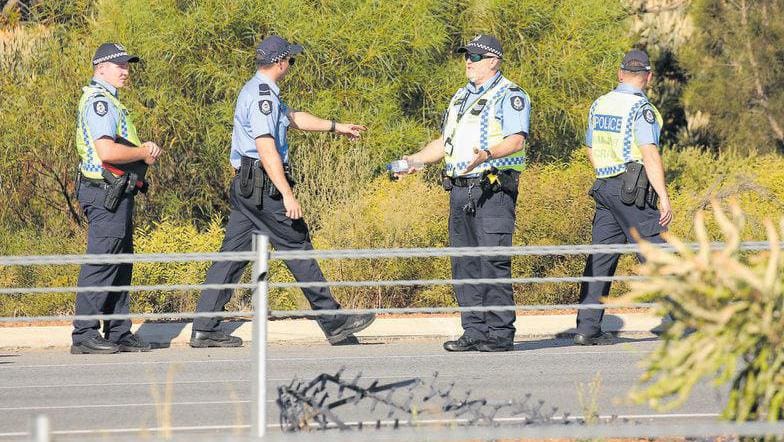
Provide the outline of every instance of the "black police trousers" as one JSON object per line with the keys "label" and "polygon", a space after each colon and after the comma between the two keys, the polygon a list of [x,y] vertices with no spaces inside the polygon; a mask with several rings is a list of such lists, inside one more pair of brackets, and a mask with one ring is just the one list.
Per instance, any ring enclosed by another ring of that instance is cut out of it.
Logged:
{"label": "black police trousers", "polygon": [[[239,194],[239,176],[235,176],[230,186],[230,200],[232,208],[220,252],[250,251],[252,247],[252,237],[254,233],[268,235],[271,245],[277,250],[313,250],[307,225],[302,219],[294,220],[287,217],[282,199],[273,198],[264,192],[261,210],[254,204],[253,197],[245,198]],[[232,261],[230,262],[214,262],[207,273],[206,284],[238,283],[249,261]],[[287,266],[298,282],[323,282],[325,278],[317,262],[313,259],[285,260]],[[197,307],[197,312],[222,312],[232,295],[233,289],[207,289],[202,291]],[[313,309],[339,309],[340,305],[336,302],[327,286],[316,288],[304,288],[303,292]],[[196,318],[193,323],[193,331],[217,331],[220,327],[220,318]],[[323,316],[318,321],[320,326],[328,331],[338,325],[341,318],[334,316]]]}
{"label": "black police trousers", "polygon": [[[103,188],[82,181],[77,191],[77,198],[88,221],[87,254],[110,254],[133,253],[133,221],[134,199],[132,195],[123,196],[115,212],[107,211],[104,206],[105,192]],[[130,300],[128,291],[116,292],[78,292],[76,298],[75,315],[122,314],[129,314]],[[132,276],[132,264],[83,264],[80,270],[77,287],[130,285]],[[99,335],[100,322],[96,320],[78,320],[73,323],[72,341],[76,344]],[[131,320],[118,320],[104,321],[104,338],[116,342],[125,334],[130,333]]]}
{"label": "black police trousers", "polygon": [[[469,201],[469,187],[453,187],[450,192],[449,240],[450,247],[472,247],[511,246],[515,220],[515,208],[517,193],[511,194],[503,191],[493,192],[483,192],[477,184],[470,192],[476,204],[475,214],[467,213],[463,208]],[[513,341],[515,332],[514,324],[515,318],[515,311],[496,312],[465,312],[461,314],[461,321],[465,335],[481,340]],[[464,256],[451,258],[452,279],[511,278],[511,256]],[[467,284],[453,287],[460,307],[488,306],[514,306],[513,291],[511,284]],[[520,175],[514,174],[518,181]]]}
{"label": "black police trousers", "polygon": [[[590,191],[596,203],[596,210],[592,226],[592,244],[622,244],[635,242],[630,230],[635,229],[644,240],[653,243],[663,243],[660,233],[667,230],[659,224],[660,215],[659,210],[646,205],[645,209],[640,209],[634,205],[628,206],[622,203],[620,199],[622,180],[620,176],[604,179],[597,179]],[[583,276],[614,276],[620,254],[593,254],[588,256]],[[589,336],[597,335],[601,330],[601,323],[605,309],[578,310],[577,321],[577,333]],[[583,282],[580,288],[580,304],[599,304],[603,296],[608,296],[611,286],[611,282]],[[640,262],[644,262],[644,258],[638,253],[637,257]]]}

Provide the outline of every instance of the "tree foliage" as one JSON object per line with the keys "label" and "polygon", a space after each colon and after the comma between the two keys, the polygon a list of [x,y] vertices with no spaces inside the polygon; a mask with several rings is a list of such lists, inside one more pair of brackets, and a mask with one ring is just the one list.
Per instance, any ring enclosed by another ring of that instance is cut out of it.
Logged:
{"label": "tree foliage", "polygon": [[371,128],[362,142],[353,145],[327,135],[292,133],[293,162],[300,184],[298,191],[312,224],[317,226],[326,209],[355,197],[383,171],[384,162],[417,148],[438,135],[442,114],[452,93],[465,82],[462,59],[454,56],[453,49],[478,32],[494,32],[503,41],[506,51],[505,74],[530,92],[533,102],[532,138],[529,148],[532,158],[561,158],[579,146],[587,107],[593,99],[613,85],[616,62],[629,45],[622,21],[626,14],[620,4],[598,0],[553,2],[537,0],[527,2],[464,0],[282,0],[274,3],[258,0],[121,0],[115,1],[57,0],[30,3],[30,21],[8,25],[1,40],[4,62],[0,64],[0,147],[3,152],[0,175],[7,200],[0,210],[0,222],[14,228],[36,226],[55,232],[76,231],[79,211],[69,194],[78,160],[74,145],[74,113],[81,87],[89,80],[92,51],[103,41],[119,41],[144,60],[132,68],[132,85],[121,93],[139,127],[142,138],[156,141],[167,151],[150,175],[154,185],[148,197],[139,200],[138,218],[143,224],[162,217],[207,223],[214,215],[227,213],[226,186],[233,173],[227,162],[234,104],[239,88],[253,73],[253,49],[262,37],[274,32],[305,45],[305,52],[282,86],[284,97],[292,106],[322,116],[366,124]]}
{"label": "tree foliage", "polygon": [[693,0],[690,13],[695,23],[694,39],[680,51],[681,60],[690,78],[684,94],[686,109],[695,114],[699,111],[707,115],[702,129],[709,131],[714,138],[715,148],[722,150],[735,150],[742,153],[755,152],[781,152],[784,147],[784,89],[780,86],[784,80],[784,0]]}

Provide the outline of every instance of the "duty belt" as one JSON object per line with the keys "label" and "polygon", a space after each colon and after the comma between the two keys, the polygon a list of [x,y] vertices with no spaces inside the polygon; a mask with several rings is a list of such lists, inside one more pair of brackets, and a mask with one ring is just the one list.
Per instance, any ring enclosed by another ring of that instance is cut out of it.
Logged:
{"label": "duty belt", "polygon": [[468,187],[472,185],[477,185],[481,182],[482,178],[481,176],[479,177],[448,177],[451,181],[453,186],[458,187]]}
{"label": "duty belt", "polygon": [[97,188],[104,189],[108,188],[108,184],[102,179],[95,179],[86,177],[82,174],[79,179],[81,183],[91,187],[95,187]]}

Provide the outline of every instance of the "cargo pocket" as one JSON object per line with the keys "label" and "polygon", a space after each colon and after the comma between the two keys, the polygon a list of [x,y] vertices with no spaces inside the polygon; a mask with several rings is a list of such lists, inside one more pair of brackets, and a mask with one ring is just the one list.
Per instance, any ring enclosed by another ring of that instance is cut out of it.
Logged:
{"label": "cargo pocket", "polygon": [[286,216],[285,212],[277,211],[273,212],[273,216],[278,225],[273,228],[277,232],[279,237],[287,241],[301,243],[308,239],[308,228],[303,218],[294,220]]}
{"label": "cargo pocket", "polygon": [[515,220],[511,217],[485,217],[482,221],[482,229],[485,233],[492,234],[513,234]]}
{"label": "cargo pocket", "polygon": [[588,191],[588,195],[594,198],[595,200],[596,196],[596,192],[606,183],[602,180],[598,180],[597,178],[594,183],[590,190]]}
{"label": "cargo pocket", "polygon": [[641,223],[638,227],[638,232],[642,238],[647,238],[655,236],[665,231],[665,227],[661,226],[658,218],[653,218]]}
{"label": "cargo pocket", "polygon": [[126,233],[126,225],[122,222],[110,222],[104,221],[91,224],[91,229],[94,236],[98,238],[124,238]]}

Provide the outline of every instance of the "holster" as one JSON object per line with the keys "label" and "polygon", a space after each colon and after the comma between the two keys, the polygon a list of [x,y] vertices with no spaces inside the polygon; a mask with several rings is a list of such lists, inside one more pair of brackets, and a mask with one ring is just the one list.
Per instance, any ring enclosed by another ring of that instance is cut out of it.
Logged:
{"label": "holster", "polygon": [[657,208],[658,196],[650,184],[643,165],[635,162],[626,163],[626,171],[622,176],[622,185],[620,195],[621,202],[626,205],[634,205],[640,209],[644,209],[646,204],[653,208]]}
{"label": "holster", "polygon": [[238,173],[239,177],[239,195],[245,198],[249,198],[253,194],[254,186],[254,178],[255,174],[254,172],[257,167],[258,160],[249,157],[241,156],[241,165]]}
{"label": "holster", "polygon": [[448,176],[445,171],[442,171],[441,177],[442,179],[442,186],[445,191],[451,191],[453,187],[453,183],[451,177]]}
{"label": "holster", "polygon": [[495,192],[502,191],[511,194],[518,192],[518,180],[519,172],[512,170],[499,170],[495,167],[491,167],[482,174],[482,178],[480,185],[483,191],[488,192]]}
{"label": "holster", "polygon": [[252,183],[252,200],[255,206],[261,208],[263,201],[264,187],[266,174],[265,174],[261,165],[257,165],[259,166],[254,167],[254,171]]}
{"label": "holster", "polygon": [[[264,178],[263,186],[266,191],[271,198],[275,199],[279,199],[282,195],[266,173],[262,170]],[[291,167],[287,164],[283,164],[284,173],[285,177],[291,188],[295,186],[296,182],[293,178],[291,172]]]}
{"label": "holster", "polygon": [[[251,198],[257,207],[263,206],[263,196],[265,192],[271,197],[277,199],[281,198],[281,193],[274,185],[262,167],[259,160],[250,157],[242,156],[240,168],[238,172],[239,178],[239,195],[245,198]],[[293,189],[295,182],[292,177],[290,167],[284,164],[284,174],[289,184]]]}
{"label": "holster", "polygon": [[104,206],[108,211],[112,212],[116,211],[123,196],[127,194],[134,194],[136,187],[135,185],[137,176],[132,173],[127,173],[121,176],[117,177],[104,168],[102,175],[108,186],[105,193]]}

